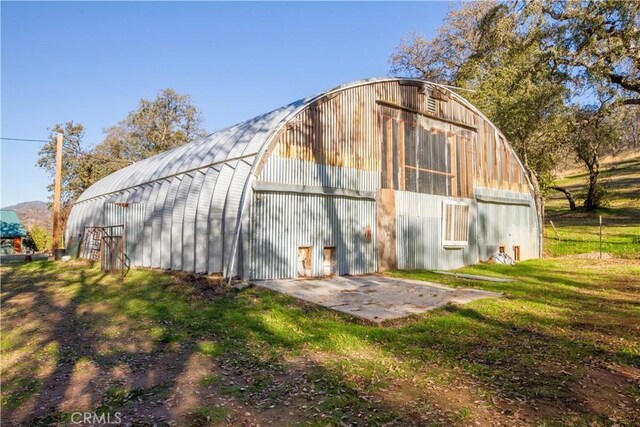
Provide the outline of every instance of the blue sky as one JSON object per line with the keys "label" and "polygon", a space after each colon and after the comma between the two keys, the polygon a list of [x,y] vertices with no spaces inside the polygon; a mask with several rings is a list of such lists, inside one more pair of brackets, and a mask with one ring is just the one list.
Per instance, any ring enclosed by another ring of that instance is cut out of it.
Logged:
{"label": "blue sky", "polygon": [[[85,146],[95,145],[103,139],[102,130],[123,119],[141,98],[153,98],[159,90],[168,87],[189,95],[202,112],[207,130],[214,131],[340,84],[368,77],[382,76],[388,73],[388,58],[402,37],[412,30],[433,36],[449,7],[447,2],[371,3],[328,3],[116,2],[65,3],[61,2],[1,2],[1,133],[3,137],[46,139],[49,126],[72,119],[86,126]],[[35,165],[39,143],[1,141],[1,207],[29,200],[46,200],[49,177]]]}

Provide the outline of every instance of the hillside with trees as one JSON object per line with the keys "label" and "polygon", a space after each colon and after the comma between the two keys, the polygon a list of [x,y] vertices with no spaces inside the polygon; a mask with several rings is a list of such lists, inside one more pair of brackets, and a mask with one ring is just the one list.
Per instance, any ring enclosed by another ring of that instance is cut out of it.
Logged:
{"label": "hillside with trees", "polygon": [[35,224],[47,230],[50,234],[52,230],[52,213],[47,203],[42,201],[30,201],[28,202],[24,202],[2,208],[3,209],[16,211],[26,230],[31,230]]}

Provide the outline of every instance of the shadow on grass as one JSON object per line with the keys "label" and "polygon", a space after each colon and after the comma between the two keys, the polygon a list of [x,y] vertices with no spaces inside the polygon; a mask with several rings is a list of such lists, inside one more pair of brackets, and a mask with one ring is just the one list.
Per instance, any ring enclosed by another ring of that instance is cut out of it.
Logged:
{"label": "shadow on grass", "polygon": [[[415,389],[419,399],[397,403],[385,389],[393,382],[431,376],[430,370],[443,369],[457,376],[446,381],[463,381],[471,377],[475,386],[503,399],[531,399],[552,405],[558,418],[569,408],[586,416],[600,416],[575,403],[583,399],[574,386],[588,364],[617,362],[640,368],[638,353],[607,345],[620,338],[636,340],[637,300],[623,298],[640,290],[639,280],[612,285],[615,293],[602,292],[603,285],[613,281],[610,272],[587,272],[579,279],[559,265],[522,263],[514,268],[476,267],[474,271],[487,271],[520,279],[519,283],[472,282],[439,278],[450,284],[476,287],[509,294],[504,299],[480,301],[464,308],[448,307],[396,323],[391,327],[375,326],[265,290],[249,289],[239,292],[222,290],[205,298],[197,285],[157,271],[135,271],[121,282],[85,266],[61,267],[52,263],[14,268],[3,275],[3,305],[13,309],[20,298],[33,297],[30,307],[40,319],[46,319],[37,348],[49,349],[53,367],[40,377],[41,357],[25,357],[7,368],[5,390],[9,395],[5,416],[23,423],[48,423],[68,416],[70,402],[78,392],[74,379],[87,363],[94,367],[86,379],[99,385],[83,389],[90,397],[90,407],[104,411],[123,411],[129,419],[141,423],[141,409],[152,408],[155,419],[176,419],[176,412],[165,403],[156,405],[188,375],[188,361],[196,354],[204,355],[215,365],[206,382],[219,396],[229,396],[242,404],[255,406],[264,416],[288,425],[301,422],[418,425],[428,423],[463,424],[453,412],[441,413],[420,410],[437,403],[420,388]],[[127,371],[133,380],[125,385],[113,379],[115,370]],[[429,272],[402,272],[412,278],[435,280]],[[294,418],[281,420],[283,402],[289,402]],[[108,332],[113,326],[132,333],[113,338]],[[220,412],[209,409],[212,402],[201,400],[203,414]],[[14,347],[26,346],[28,342],[17,340]],[[497,410],[506,410],[499,400]],[[396,373],[389,369],[400,366]]]}
{"label": "shadow on grass", "polygon": [[[8,351],[28,346],[46,350],[46,354],[26,354],[5,368],[3,399],[4,419],[17,424],[52,425],[68,423],[80,395],[84,396],[83,409],[112,414],[119,411],[126,422],[152,422],[139,414],[150,407],[154,418],[162,423],[176,418],[176,412],[166,404],[158,405],[187,375],[188,361],[197,353],[210,356],[216,366],[229,374],[235,384],[231,386],[223,382],[217,387],[218,394],[233,397],[237,402],[252,405],[257,401],[263,410],[290,400],[299,420],[313,420],[320,415],[310,406],[319,400],[310,393],[298,393],[301,380],[309,389],[326,397],[315,406],[329,414],[326,419],[338,424],[344,418],[357,419],[365,414],[369,424],[393,422],[404,425],[414,424],[406,415],[384,405],[359,399],[357,390],[340,380],[340,373],[306,359],[302,370],[288,365],[282,361],[282,352],[305,348],[309,336],[296,334],[281,325],[290,325],[294,317],[322,315],[324,310],[309,306],[300,307],[291,299],[273,293],[252,291],[241,293],[225,291],[211,300],[202,300],[194,288],[170,275],[155,271],[136,271],[122,282],[86,266],[34,264],[9,270],[3,276],[3,305],[13,311],[28,297],[32,318],[44,320],[35,324],[36,339],[14,341]],[[130,342],[126,335],[116,339],[107,333],[114,323],[117,328],[137,330],[141,342]],[[182,419],[180,423],[199,425],[207,424],[197,417]],[[350,327],[346,317],[329,316],[334,323]],[[128,381],[114,378],[115,371],[128,372]],[[197,413],[220,413],[203,407]],[[213,342],[216,350],[211,352],[204,343]],[[293,376],[284,374],[291,369],[301,372]],[[9,319],[10,324],[19,326],[19,319]],[[299,408],[304,404],[310,405],[306,411]],[[282,415],[274,414],[274,422]]]}
{"label": "shadow on grass", "polygon": [[[5,292],[2,299],[3,307],[19,295],[32,295],[31,317],[41,319],[37,331],[41,335],[31,346],[37,349],[47,349],[43,356],[48,355],[53,362],[46,375],[38,375],[43,357],[27,357],[17,361],[9,370],[10,379],[4,385],[11,389],[12,381],[20,382],[29,377],[32,387],[28,388],[20,387],[4,401],[6,419],[37,425],[46,425],[56,422],[68,422],[69,413],[60,413],[59,404],[78,396],[71,397],[79,390],[72,390],[73,376],[84,376],[83,370],[93,365],[97,369],[85,379],[90,382],[106,379],[105,387],[115,386],[106,377],[115,366],[130,372],[138,372],[141,366],[145,366],[142,374],[136,376],[135,387],[141,390],[153,388],[158,385],[154,378],[158,369],[170,369],[163,386],[172,387],[189,355],[189,350],[177,353],[170,367],[165,365],[163,344],[159,343],[143,351],[102,351],[101,347],[109,346],[109,338],[101,334],[101,328],[108,326],[103,315],[78,310],[82,304],[93,300],[114,298],[108,293],[109,285],[103,283],[107,277],[95,268],[56,265],[52,262],[30,264],[8,272],[3,279]],[[81,392],[88,394],[92,409],[101,412],[125,409],[112,407],[103,403],[109,400],[109,389],[105,396],[100,396],[97,390],[85,387]],[[24,411],[13,412],[28,402],[31,410],[25,417]],[[67,301],[61,301],[57,293],[68,293],[72,295]],[[155,413],[168,419],[169,413],[160,409]],[[119,298],[126,299],[128,294],[124,291]],[[123,343],[114,342],[112,346],[117,347]]]}

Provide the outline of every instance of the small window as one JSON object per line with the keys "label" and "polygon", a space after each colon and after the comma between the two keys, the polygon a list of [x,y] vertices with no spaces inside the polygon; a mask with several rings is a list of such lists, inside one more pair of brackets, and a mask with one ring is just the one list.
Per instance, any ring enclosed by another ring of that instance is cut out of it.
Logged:
{"label": "small window", "polygon": [[335,247],[324,247],[323,254],[323,276],[332,276],[336,274],[336,251]]}
{"label": "small window", "polygon": [[446,247],[460,247],[467,246],[468,242],[469,224],[468,218],[469,212],[469,206],[463,203],[449,202],[443,202],[443,245]]}
{"label": "small window", "polygon": [[298,277],[308,277],[312,276],[312,258],[311,256],[312,252],[311,247],[298,247],[298,262],[297,267],[298,273]]}
{"label": "small window", "polygon": [[499,246],[499,253],[501,254],[505,254],[506,252],[505,246]]}
{"label": "small window", "polygon": [[520,261],[520,246],[517,245],[513,247],[514,255],[514,261]]}

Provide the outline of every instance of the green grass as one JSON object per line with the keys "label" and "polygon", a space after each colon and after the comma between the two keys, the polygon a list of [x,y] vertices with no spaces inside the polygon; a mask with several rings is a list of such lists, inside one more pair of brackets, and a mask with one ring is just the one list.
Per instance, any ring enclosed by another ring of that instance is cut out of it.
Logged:
{"label": "green grass", "polygon": [[11,389],[11,393],[3,394],[1,401],[3,407],[11,409],[19,407],[35,393],[36,393],[41,385],[41,382],[33,378],[27,377],[17,377],[11,380],[3,382],[3,387]]}
{"label": "green grass", "polygon": [[640,258],[640,226],[603,226],[602,233],[602,247],[600,244],[600,230],[598,225],[587,226],[555,224],[558,234],[557,236],[550,224],[545,227],[545,252],[551,256],[562,256],[598,252],[602,248],[602,252],[620,258]]}
{"label": "green grass", "polygon": [[[604,167],[603,181],[612,191],[610,207],[594,212],[570,212],[562,195],[554,194],[547,200],[547,218],[554,221],[561,239],[557,239],[547,220],[545,250],[549,258],[522,262],[513,267],[485,264],[463,268],[460,272],[515,279],[510,283],[475,281],[423,271],[394,271],[388,275],[503,293],[504,298],[479,300],[463,306],[453,305],[379,326],[259,288],[210,292],[215,283],[154,270],[133,270],[123,279],[103,274],[98,267],[80,263],[37,262],[2,266],[1,400],[4,419],[30,425],[68,425],[72,411],[123,412],[125,421],[137,425],[151,425],[172,420],[179,425],[267,424],[288,425],[431,425],[454,426],[503,424],[562,425],[640,425],[640,302],[640,162],[640,158],[618,163],[614,171]],[[615,257],[604,260],[564,256],[599,251],[598,215],[604,219],[603,251]],[[584,189],[585,174],[575,174],[559,182],[577,193]],[[148,410],[157,418],[143,418]]]}
{"label": "green grass", "polygon": [[205,406],[197,409],[194,412],[189,418],[189,424],[195,426],[203,426],[216,425],[220,424],[224,421],[227,416],[229,412],[229,408],[224,408],[209,406]]}
{"label": "green grass", "polygon": [[201,385],[206,386],[210,386],[218,384],[221,382],[221,378],[217,375],[212,374],[208,374],[203,377],[199,382]]}
{"label": "green grass", "polygon": [[[601,215],[603,222],[603,251],[619,258],[640,258],[640,156],[626,160],[604,164],[601,170],[600,181],[609,193],[608,206],[599,210],[588,212],[581,209],[570,211],[565,196],[557,192],[550,192],[546,200],[545,213],[545,253],[549,256],[561,256],[596,252],[600,252],[600,233],[599,220]],[[556,183],[572,191],[579,206],[582,202],[580,194],[586,193],[588,174],[583,172],[562,177]],[[553,230],[550,221],[555,225],[558,235]]]}
{"label": "green grass", "polygon": [[[502,292],[505,298],[481,300],[462,306],[450,306],[379,327],[266,290],[251,288],[239,292],[229,291],[214,298],[203,298],[196,287],[173,275],[147,270],[132,270],[124,280],[103,275],[98,268],[75,263],[37,263],[5,267],[3,275],[3,325],[10,333],[3,336],[3,356],[11,359],[3,368],[2,406],[18,409],[46,391],[56,369],[65,372],[80,362],[92,364],[107,373],[119,366],[144,372],[155,369],[166,360],[176,360],[161,384],[142,387],[117,383],[96,389],[99,410],[131,410],[169,397],[189,370],[187,362],[196,356],[212,362],[203,375],[188,383],[203,396],[215,395],[250,407],[269,416],[272,407],[291,400],[297,423],[319,425],[361,422],[369,425],[402,424],[466,425],[474,422],[476,400],[491,406],[497,418],[511,400],[550,405],[553,410],[533,418],[541,422],[563,422],[570,401],[580,398],[579,380],[592,370],[614,365],[640,370],[640,306],[640,264],[633,262],[553,258],[523,262],[513,267],[488,264],[464,268],[462,272],[513,278],[515,283],[471,281],[422,271],[389,273],[396,276]],[[200,401],[183,423],[219,423],[221,418],[240,414],[220,410],[207,399]],[[456,389],[474,390],[472,397],[435,403],[439,396]],[[577,410],[575,425],[601,415],[586,407]],[[629,384],[617,384],[620,393],[635,402],[638,391]],[[59,350],[37,354],[40,342],[61,342]],[[629,425],[640,420],[637,411],[628,411],[620,418]],[[65,322],[72,322],[76,329],[72,341],[66,337]],[[44,316],[26,317],[26,312],[40,313]],[[32,301],[20,295],[38,296]]]}

